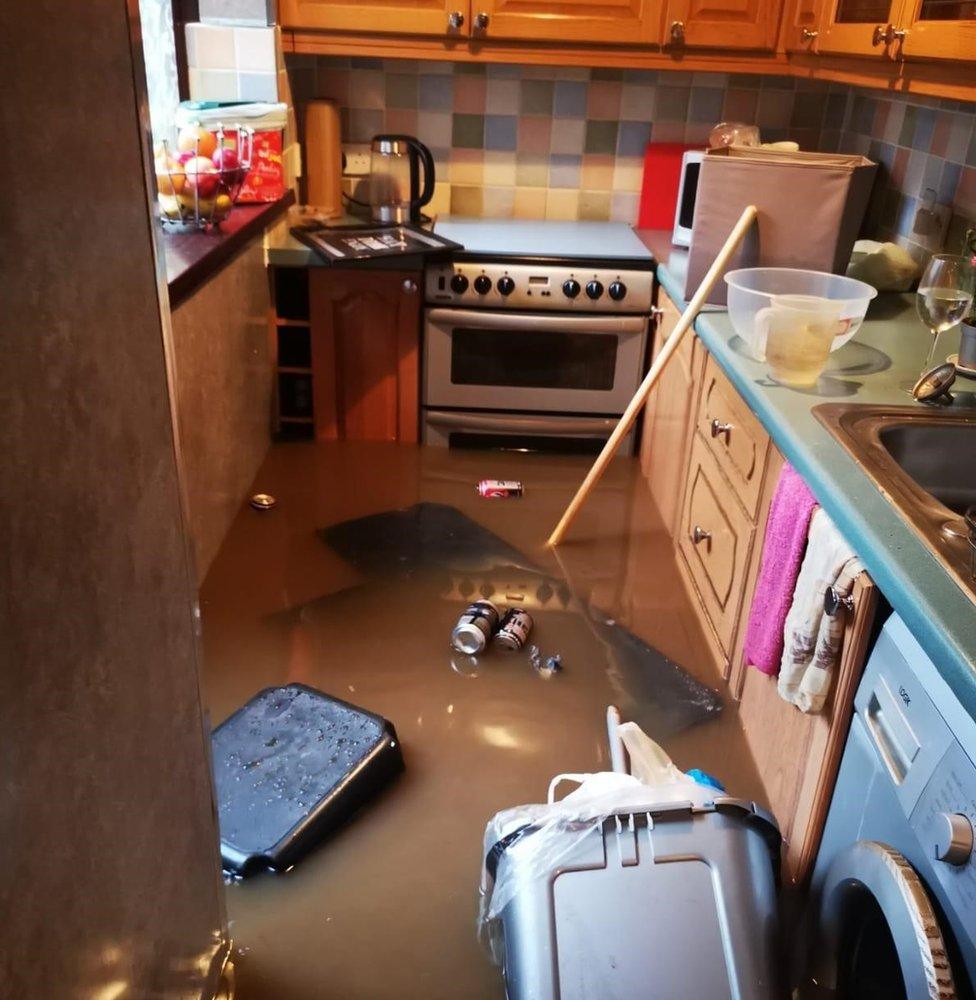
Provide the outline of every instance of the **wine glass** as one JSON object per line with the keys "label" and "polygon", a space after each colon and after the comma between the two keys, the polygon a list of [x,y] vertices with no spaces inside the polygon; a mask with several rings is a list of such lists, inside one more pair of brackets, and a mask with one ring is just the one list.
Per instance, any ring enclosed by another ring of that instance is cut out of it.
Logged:
{"label": "wine glass", "polygon": [[930,258],[919,283],[916,302],[917,311],[922,321],[930,330],[934,338],[923,369],[923,373],[932,367],[939,335],[959,323],[967,314],[972,304],[976,285],[976,272],[969,258],[950,254],[936,254]]}

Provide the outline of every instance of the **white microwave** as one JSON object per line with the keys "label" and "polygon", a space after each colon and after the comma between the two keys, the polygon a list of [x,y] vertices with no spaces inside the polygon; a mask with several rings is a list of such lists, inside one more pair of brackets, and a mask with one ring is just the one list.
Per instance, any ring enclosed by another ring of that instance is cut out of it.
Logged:
{"label": "white microwave", "polygon": [[673,245],[686,247],[690,246],[692,233],[695,203],[701,167],[705,154],[705,150],[690,150],[683,153],[672,240]]}

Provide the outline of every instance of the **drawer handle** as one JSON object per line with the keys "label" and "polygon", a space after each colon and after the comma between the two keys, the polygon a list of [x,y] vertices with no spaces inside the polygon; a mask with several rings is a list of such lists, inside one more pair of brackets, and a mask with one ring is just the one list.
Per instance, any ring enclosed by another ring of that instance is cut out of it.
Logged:
{"label": "drawer handle", "polygon": [[693,544],[697,545],[704,541],[710,540],[712,536],[710,532],[702,528],[698,525],[695,525],[690,536]]}
{"label": "drawer handle", "polygon": [[726,444],[730,443],[730,438],[734,425],[722,422],[717,418],[713,418],[710,425],[710,432],[713,439],[718,437],[723,434],[726,440]]}
{"label": "drawer handle", "polygon": [[842,595],[832,586],[828,586],[825,591],[824,596],[824,611],[829,617],[833,617],[839,613],[842,609],[848,613],[853,613],[855,609],[855,603],[852,595]]}

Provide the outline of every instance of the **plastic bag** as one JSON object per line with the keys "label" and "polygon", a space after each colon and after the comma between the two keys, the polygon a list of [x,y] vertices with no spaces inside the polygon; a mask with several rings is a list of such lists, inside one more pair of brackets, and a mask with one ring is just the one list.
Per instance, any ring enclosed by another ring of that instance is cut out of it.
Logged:
{"label": "plastic bag", "polygon": [[[566,773],[555,776],[550,783],[546,803],[522,805],[499,812],[486,824],[480,892],[479,934],[492,951],[497,962],[501,960],[490,928],[527,878],[547,878],[595,830],[614,814],[644,812],[664,803],[689,802],[700,805],[712,799],[717,789],[705,786],[676,767],[666,752],[634,723],[623,723],[616,728],[630,756],[631,772]],[[498,872],[502,855],[517,862],[519,880]],[[557,802],[555,798],[558,787],[569,780],[579,786]]]}

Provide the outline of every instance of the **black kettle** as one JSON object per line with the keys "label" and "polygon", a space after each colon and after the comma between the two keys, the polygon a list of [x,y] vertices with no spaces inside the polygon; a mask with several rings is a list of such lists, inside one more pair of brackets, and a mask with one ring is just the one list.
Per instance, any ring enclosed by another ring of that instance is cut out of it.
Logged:
{"label": "black kettle", "polygon": [[[430,202],[434,192],[435,172],[432,154],[424,144],[413,136],[386,134],[372,138],[369,190],[369,202],[373,220],[382,223],[420,222],[422,207]],[[423,186],[419,183],[422,163]]]}

